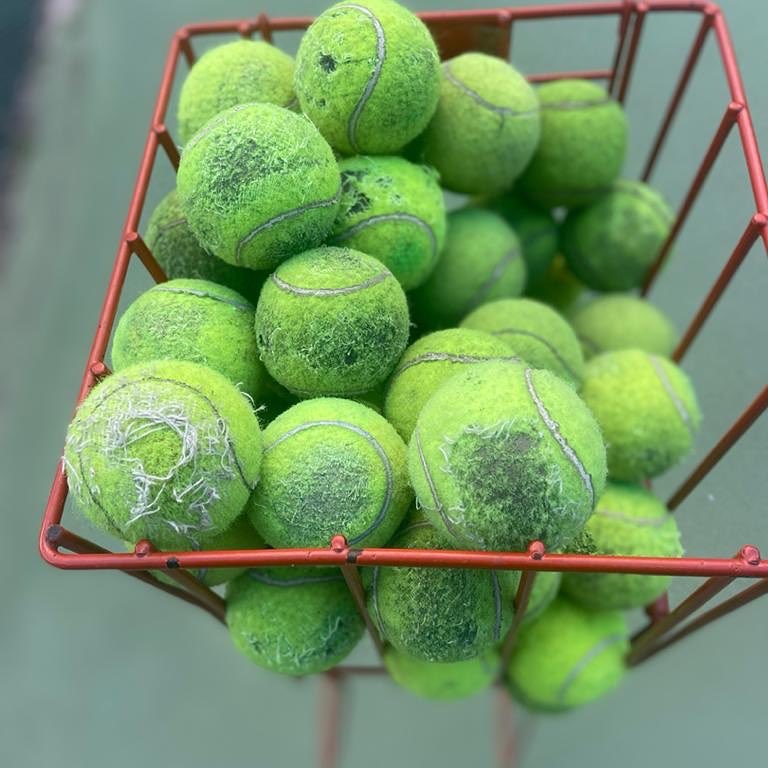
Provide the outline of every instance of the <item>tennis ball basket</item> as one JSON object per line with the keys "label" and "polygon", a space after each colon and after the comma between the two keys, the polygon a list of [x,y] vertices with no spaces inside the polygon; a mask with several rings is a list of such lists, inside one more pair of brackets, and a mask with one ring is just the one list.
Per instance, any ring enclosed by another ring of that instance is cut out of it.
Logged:
{"label": "tennis ball basket", "polygon": [[[131,551],[110,552],[69,529],[63,519],[68,490],[65,473],[57,466],[43,518],[39,544],[43,559],[61,569],[118,570],[201,608],[225,623],[224,598],[192,576],[192,569],[293,566],[339,567],[380,656],[385,646],[367,610],[360,568],[396,566],[516,570],[522,573],[515,599],[515,618],[502,646],[502,669],[510,658],[537,574],[541,571],[646,574],[698,577],[704,581],[674,607],[665,595],[646,608],[647,624],[633,636],[627,662],[631,667],[768,592],[768,563],[754,544],[744,544],[737,553],[713,557],[689,556],[674,558],[549,553],[541,542],[534,541],[522,552],[435,550],[353,547],[340,535],[333,536],[325,548],[185,551],[159,551],[150,540],[140,540]],[[626,103],[648,18],[663,20],[673,14],[692,20],[693,38],[666,105],[657,108],[661,118],[639,177],[646,182],[655,171],[705,45],[715,43],[728,95],[705,151],[687,186],[669,235],[644,281],[643,295],[652,289],[668,256],[687,222],[713,167],[730,137],[740,145],[755,206],[745,213],[744,227],[732,251],[723,255],[721,271],[700,302],[672,357],[681,362],[697,339],[740,266],[759,239],[768,250],[768,191],[750,113],[725,20],[717,5],[702,1],[628,0],[419,14],[433,35],[444,60],[467,51],[479,51],[509,59],[513,31],[550,19],[571,19],[583,25],[596,18],[614,22],[615,44],[610,62],[603,68],[530,74],[531,83],[570,77],[599,81],[621,104]],[[140,223],[156,162],[166,162],[178,169],[179,151],[165,119],[179,68],[194,64],[199,40],[216,34],[280,41],[280,35],[308,28],[310,18],[271,18],[263,14],[255,19],[185,25],[173,35],[125,223],[77,399],[78,404],[110,371],[104,361],[129,267],[138,261],[156,283],[167,279],[143,238]],[[764,386],[748,404],[732,401],[724,390],[725,408],[736,417],[721,437],[704,448],[703,457],[667,501],[668,509],[676,511],[768,407],[768,386]],[[350,675],[384,674],[384,666],[358,667],[346,665],[324,673],[324,728],[320,751],[321,765],[336,765],[339,697],[343,680]],[[514,764],[514,748],[502,728],[499,758],[501,765]],[[712,607],[704,607],[738,578],[745,586]],[[171,579],[166,582],[152,574],[160,569]]]}

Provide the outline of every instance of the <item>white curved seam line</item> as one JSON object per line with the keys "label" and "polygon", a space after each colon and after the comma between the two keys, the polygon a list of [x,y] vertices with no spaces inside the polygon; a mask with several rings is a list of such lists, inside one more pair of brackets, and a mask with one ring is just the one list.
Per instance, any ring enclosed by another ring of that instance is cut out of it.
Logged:
{"label": "white curved seam line", "polygon": [[385,271],[373,276],[362,282],[354,285],[335,288],[305,288],[293,285],[285,281],[274,272],[270,278],[275,285],[285,292],[303,296],[323,297],[347,295],[360,291],[373,286],[385,280],[391,276],[390,271]]}
{"label": "white curved seam line", "polygon": [[604,638],[584,654],[571,669],[558,690],[556,696],[557,703],[564,704],[566,696],[570,687],[576,680],[581,673],[591,662],[605,650],[611,646],[626,639],[624,635],[617,633]]}
{"label": "white curved seam line", "polygon": [[430,246],[434,257],[437,253],[437,241],[433,230],[427,222],[420,218],[411,214],[400,212],[393,212],[395,213],[382,214],[372,216],[357,223],[348,229],[333,237],[333,243],[340,243],[349,239],[368,227],[383,221],[403,221],[417,225],[426,233],[430,241]]}
{"label": "white curved seam line", "polygon": [[255,581],[271,586],[287,587],[304,585],[309,584],[339,582],[343,581],[343,577],[334,575],[311,577],[309,576],[283,580],[266,575],[253,570],[248,570],[248,576]]}
{"label": "white curved seam line", "polygon": [[480,285],[467,304],[464,312],[467,313],[472,309],[483,302],[497,281],[500,279],[507,268],[512,262],[521,257],[520,249],[514,248],[502,257],[497,263],[488,278]]}
{"label": "white curved seam line", "polygon": [[474,355],[436,352],[428,352],[420,355],[408,361],[398,368],[392,375],[391,382],[408,369],[422,363],[439,362],[464,363],[502,362],[520,362],[519,356],[491,356],[487,357]]}
{"label": "white curved seam line", "polygon": [[533,117],[539,113],[539,109],[538,104],[535,109],[525,110],[517,110],[511,107],[504,107],[488,101],[476,91],[468,86],[455,76],[448,64],[445,64],[443,68],[446,79],[481,106],[486,109],[502,116],[521,117]]}
{"label": "white curved seam line", "polygon": [[507,327],[495,331],[491,331],[492,335],[497,336],[508,334],[526,336],[532,338],[544,346],[562,366],[574,380],[578,382],[580,378],[556,348],[545,338],[529,330],[512,327]]}
{"label": "white curved seam line", "polygon": [[161,284],[154,289],[155,292],[164,292],[183,295],[189,295],[201,298],[207,298],[233,307],[242,311],[251,312],[256,310],[251,304],[224,297],[218,296],[207,291],[188,288],[180,288]]}
{"label": "white curved seam line", "polygon": [[656,357],[649,354],[647,356],[663,388],[672,402],[682,421],[689,433],[693,431],[689,414],[685,406],[677,394],[665,371]]}

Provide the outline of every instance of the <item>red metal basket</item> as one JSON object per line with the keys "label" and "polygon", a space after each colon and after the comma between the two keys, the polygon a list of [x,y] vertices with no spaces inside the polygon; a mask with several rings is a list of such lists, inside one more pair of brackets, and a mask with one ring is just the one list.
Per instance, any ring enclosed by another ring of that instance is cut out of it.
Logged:
{"label": "red metal basket", "polygon": [[[628,662],[637,664],[711,622],[768,592],[768,565],[755,545],[745,545],[731,558],[662,558],[548,554],[541,542],[532,542],[526,552],[437,551],[383,548],[351,549],[342,536],[335,536],[326,549],[295,549],[159,552],[147,541],[140,541],[131,552],[111,553],[61,525],[68,486],[61,467],[57,467],[43,519],[39,547],[45,561],[62,569],[118,569],[204,609],[224,622],[224,602],[218,594],[198,582],[186,569],[310,564],[340,567],[380,654],[384,646],[367,612],[358,568],[364,565],[518,569],[524,573],[516,596],[516,618],[503,646],[503,659],[508,659],[538,571],[616,572],[707,577],[704,582],[671,611],[666,596],[646,608],[649,623],[634,636]],[[534,83],[569,76],[603,81],[621,103],[626,99],[646,18],[679,12],[698,20],[694,38],[648,154],[641,177],[647,181],[654,170],[706,40],[714,35],[730,98],[680,206],[672,230],[642,288],[646,294],[686,222],[713,165],[734,127],[737,131],[754,200],[742,234],[683,335],[673,357],[682,360],[752,246],[760,238],[768,251],[768,192],[757,143],[731,40],[720,8],[702,0],[672,1],[658,0],[581,3],[471,11],[421,13],[434,36],[444,59],[468,50],[481,50],[508,59],[513,26],[532,20],[572,17],[613,17],[617,23],[616,42],[610,67],[596,70],[540,73],[529,77]],[[190,24],[178,30],[172,39],[126,221],[77,400],[78,404],[99,379],[109,374],[104,358],[131,258],[135,254],[155,281],[166,280],[138,230],[145,199],[160,148],[175,169],[180,157],[165,120],[179,59],[195,63],[194,38],[215,34],[260,35],[269,42],[274,32],[306,29],[311,18],[270,18],[263,14],[253,20]],[[763,388],[668,500],[669,509],[675,510],[767,408],[768,386]],[[336,716],[341,679],[350,674],[381,674],[383,667],[343,667],[327,673],[326,724],[320,763],[333,766],[336,752]],[[754,583],[692,619],[692,615],[739,577],[753,579]],[[508,739],[498,752],[502,765],[511,764],[514,752]],[[163,569],[177,582],[174,587],[157,580],[148,569]]]}

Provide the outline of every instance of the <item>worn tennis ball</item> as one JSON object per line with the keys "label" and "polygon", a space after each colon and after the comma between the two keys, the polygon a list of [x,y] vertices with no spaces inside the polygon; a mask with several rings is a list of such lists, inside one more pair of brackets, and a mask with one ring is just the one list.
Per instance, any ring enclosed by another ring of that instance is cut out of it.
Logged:
{"label": "worn tennis ball", "polygon": [[526,279],[526,266],[521,254],[520,242],[512,229],[499,215],[487,210],[469,208],[449,213],[445,246],[437,265],[428,280],[413,294],[420,326],[429,329],[445,328],[457,324],[464,315],[485,302],[497,299],[522,295]]}
{"label": "worn tennis ball", "polygon": [[238,105],[219,114],[201,128],[184,147],[177,175],[178,196],[190,227],[202,247],[230,264],[253,269],[272,269],[289,256],[322,244],[335,221],[340,196],[340,175],[333,151],[306,117],[271,104]]}
{"label": "worn tennis ball", "polygon": [[587,294],[584,286],[569,270],[562,255],[558,252],[547,271],[537,283],[528,286],[525,295],[550,306],[568,318],[586,299]]}
{"label": "worn tennis ball", "polygon": [[256,310],[256,334],[262,359],[270,374],[281,384],[296,395],[310,397],[327,395],[350,396],[365,394],[386,379],[405,349],[410,331],[407,302],[401,286],[388,269],[375,258],[349,248],[323,247],[303,253],[282,264],[271,276],[263,288]]}
{"label": "worn tennis ball", "polygon": [[299,403],[276,418],[264,431],[264,455],[260,482],[247,508],[253,524],[268,543],[275,547],[327,547],[335,534],[342,534],[351,546],[382,546],[393,536],[414,499],[408,482],[406,446],[394,429],[381,415],[357,402],[335,398],[317,398]]}
{"label": "worn tennis ball", "polygon": [[587,204],[606,192],[621,172],[626,152],[628,125],[623,109],[601,86],[585,80],[563,79],[541,85],[536,89],[541,106],[541,133],[539,143],[531,161],[520,178],[516,189],[529,199],[547,208],[559,206],[574,207]]}
{"label": "worn tennis ball", "polygon": [[[372,572],[368,598],[368,609],[383,638],[397,650],[425,662],[456,662],[476,658],[500,642],[511,624],[514,598],[520,574],[516,572],[451,568],[375,567]],[[451,541],[428,522],[417,518],[390,543],[392,547],[410,549],[453,549]]]}
{"label": "worn tennis ball", "polygon": [[140,295],[121,316],[114,333],[111,354],[114,369],[118,371],[134,364],[159,359],[185,360],[207,366],[221,373],[255,400],[259,399],[264,388],[266,372],[260,361],[253,324],[255,308],[235,291],[208,281],[178,279],[159,284]]}
{"label": "worn tennis ball", "polygon": [[631,295],[609,295],[596,298],[573,313],[569,320],[581,343],[585,358],[590,358],[602,352],[634,348],[666,357],[671,355],[676,345],[678,336],[672,324],[663,312],[647,300]]}
{"label": "worn tennis ball", "polygon": [[611,190],[587,207],[569,212],[561,231],[561,243],[564,255],[572,272],[589,287],[602,291],[625,291],[640,286],[668,236],[674,219],[673,213],[661,195],[649,186],[639,181],[621,180],[613,184]]}
{"label": "worn tennis ball", "polygon": [[342,192],[338,215],[329,242],[354,248],[377,258],[394,274],[405,290],[410,290],[423,283],[434,269],[445,241],[446,219],[444,197],[434,170],[429,166],[413,164],[402,158],[390,156],[359,156],[340,161]]}
{"label": "worn tennis ball", "polygon": [[533,367],[550,370],[574,386],[580,385],[584,372],[584,362],[580,344],[573,330],[565,319],[554,310],[543,303],[528,299],[504,299],[485,304],[471,313],[462,321],[461,326],[486,332],[505,342],[513,352]]}
{"label": "worn tennis ball", "polygon": [[362,635],[364,626],[353,599],[339,570],[313,567],[292,567],[288,568],[251,569],[228,584],[226,600],[226,619],[231,638],[238,649],[259,666],[286,675],[301,676],[323,672],[335,666],[352,652]]}
{"label": "worn tennis ball", "polygon": [[292,57],[276,47],[263,41],[241,40],[220,45],[207,51],[194,64],[184,82],[180,92],[178,108],[178,124],[180,143],[184,144],[205,124],[219,113],[236,105],[260,102],[265,102],[288,108],[296,105],[296,98],[293,90],[294,62]]}
{"label": "worn tennis ball", "polygon": [[390,647],[385,651],[384,658],[386,669],[396,684],[420,697],[435,700],[456,700],[470,697],[486,689],[493,684],[499,668],[499,656],[496,650],[491,648],[474,658],[456,662],[430,662],[415,658]]}
{"label": "worn tennis ball", "polygon": [[[679,529],[675,520],[661,501],[650,492],[639,486],[609,483],[585,527],[594,540],[597,554],[613,555],[677,558],[683,555]],[[570,572],[563,576],[563,592],[587,608],[598,609],[631,609],[650,604],[666,591],[671,581],[671,576],[612,573],[590,573]]]}
{"label": "worn tennis ball", "polygon": [[422,138],[424,159],[439,170],[442,185],[453,192],[490,194],[509,189],[530,161],[538,144],[540,129],[539,103],[534,89],[521,74],[505,60],[479,52],[468,52],[443,63],[439,102],[435,114]]}
{"label": "worn tennis ball", "polygon": [[417,499],[430,521],[461,547],[507,551],[523,551],[532,540],[541,540],[549,550],[569,544],[581,531],[603,489],[606,471],[604,445],[595,419],[571,387],[549,371],[532,369],[516,363],[496,361],[471,365],[441,386],[423,407],[409,444],[409,473]]}
{"label": "worn tennis ball", "polygon": [[261,287],[268,274],[234,266],[208,253],[200,245],[189,227],[175,189],[164,197],[152,212],[147,225],[145,240],[154,257],[169,279],[184,278],[208,280],[235,290],[254,304],[257,300]]}
{"label": "worn tennis ball", "polygon": [[689,453],[701,420],[701,415],[693,386],[685,373],[668,359],[639,350],[621,350],[597,355],[587,363],[581,394],[600,425],[606,441],[609,477],[616,480],[636,482],[646,477],[654,477],[666,471]]}
{"label": "worn tennis ball", "polygon": [[562,597],[557,599],[536,619],[521,628],[507,671],[507,679],[510,690],[517,700],[533,710],[555,712],[568,710],[588,703],[608,693],[620,683],[626,671],[625,656],[629,649],[628,630],[624,616],[619,611],[590,611]]}
{"label": "worn tennis ball", "polygon": [[357,2],[341,2],[324,11],[312,24],[302,38],[296,58],[295,88],[301,107],[331,145],[342,154],[395,154],[423,131],[435,111],[440,89],[439,57],[434,41],[424,24],[404,7],[390,0],[361,0]]}
{"label": "worn tennis ball", "polygon": [[258,421],[247,398],[223,375],[195,363],[172,360],[163,360],[132,366],[110,376],[95,387],[80,406],[68,430],[63,457],[69,487],[79,507],[97,528],[133,543],[146,537],[163,550],[178,550],[204,546],[231,525],[243,509],[258,479],[262,455],[262,441]]}
{"label": "worn tennis ball", "polygon": [[422,337],[407,348],[389,380],[384,405],[384,414],[405,441],[409,440],[419,414],[422,408],[439,386],[467,366],[491,360],[518,360],[510,351],[505,342],[485,333],[468,329],[453,328],[435,332]]}

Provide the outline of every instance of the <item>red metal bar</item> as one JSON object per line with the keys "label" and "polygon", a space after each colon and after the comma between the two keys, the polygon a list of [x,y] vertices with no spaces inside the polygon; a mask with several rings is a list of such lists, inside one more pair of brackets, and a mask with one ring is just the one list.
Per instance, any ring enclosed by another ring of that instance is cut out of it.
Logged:
{"label": "red metal bar", "polygon": [[320,768],[336,768],[338,763],[339,747],[340,714],[342,695],[342,677],[333,670],[321,675],[320,682],[318,723],[319,731],[319,742]]}
{"label": "red metal bar", "polygon": [[153,130],[157,136],[158,142],[163,148],[175,172],[178,168],[180,160],[179,152],[166,126],[162,123],[154,126]]}
{"label": "red metal bar", "polygon": [[182,28],[177,33],[175,38],[178,44],[179,49],[183,55],[187,63],[190,68],[196,63],[196,55],[192,47],[190,40],[190,34],[186,29]]}
{"label": "red metal bar", "polygon": [[619,20],[617,40],[610,72],[610,78],[608,86],[608,91],[611,95],[615,95],[617,79],[624,54],[627,37],[627,33],[631,16],[631,3],[624,1]]}
{"label": "red metal bar", "polygon": [[609,79],[611,76],[611,70],[605,69],[597,69],[593,70],[584,70],[576,71],[539,73],[530,75],[526,78],[532,83],[539,83],[566,78],[571,78],[591,80],[596,80]]}
{"label": "red metal bar", "polygon": [[622,67],[622,72],[619,82],[617,97],[618,103],[625,103],[634,68],[635,63],[645,19],[648,11],[648,4],[644,2],[640,2],[635,5],[634,18],[627,55]]}
{"label": "red metal bar", "polygon": [[517,732],[514,707],[509,692],[501,685],[496,692],[496,703],[495,707],[496,719],[496,755],[498,768],[516,768],[519,763],[519,755],[517,739]]}
{"label": "red metal bar", "polygon": [[167,281],[167,277],[163,269],[158,263],[143,239],[137,232],[127,234],[126,241],[131,251],[137,255],[155,283],[161,283]]}

